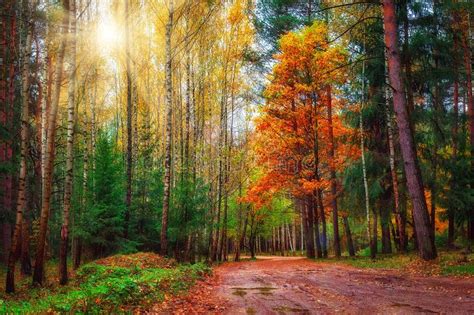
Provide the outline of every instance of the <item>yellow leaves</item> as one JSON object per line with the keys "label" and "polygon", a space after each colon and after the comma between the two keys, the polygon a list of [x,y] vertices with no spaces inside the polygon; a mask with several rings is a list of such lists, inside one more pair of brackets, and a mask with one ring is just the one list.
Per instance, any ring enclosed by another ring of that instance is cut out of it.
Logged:
{"label": "yellow leaves", "polygon": [[320,22],[316,22],[312,25],[304,28],[299,32],[291,32],[283,36],[280,41],[281,53],[275,56],[278,63],[274,66],[272,83],[266,89],[274,93],[282,86],[288,86],[294,89],[294,94],[302,94],[311,92],[320,89],[327,84],[341,84],[345,82],[347,78],[346,68],[342,66],[346,63],[347,58],[347,54],[340,46],[330,46],[328,42],[328,34],[326,25]]}
{"label": "yellow leaves", "polygon": [[244,16],[243,12],[243,7],[241,1],[235,1],[231,8],[230,7],[228,18],[229,23],[233,25],[237,24],[243,20]]}

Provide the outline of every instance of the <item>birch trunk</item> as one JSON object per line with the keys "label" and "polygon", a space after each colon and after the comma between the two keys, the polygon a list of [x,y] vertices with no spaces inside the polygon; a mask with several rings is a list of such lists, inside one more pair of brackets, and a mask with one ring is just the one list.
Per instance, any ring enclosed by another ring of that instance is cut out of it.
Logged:
{"label": "birch trunk", "polygon": [[166,114],[167,118],[166,129],[165,152],[165,166],[164,187],[164,191],[162,215],[161,240],[160,249],[161,255],[166,256],[168,251],[167,227],[168,225],[168,215],[170,199],[171,185],[171,163],[172,129],[172,67],[171,44],[171,38],[173,25],[174,5],[173,0],[171,0],[170,3],[168,22],[166,26],[166,64],[165,68],[166,102]]}
{"label": "birch trunk", "polygon": [[[361,112],[359,118],[359,123],[360,135],[361,139],[360,141],[362,166],[363,174],[364,191],[365,203],[366,216],[367,224],[367,237],[369,245],[372,251],[372,245],[371,247],[372,242],[370,230],[370,204],[368,187],[367,172],[365,157],[364,150],[365,152],[365,140],[364,133],[363,116],[363,111],[365,103],[365,61],[363,62],[362,77],[362,93]],[[371,251],[371,256],[375,258],[375,253]]]}
{"label": "birch trunk", "polygon": [[70,27],[72,32],[70,46],[70,70],[68,94],[68,101],[67,110],[68,114],[67,135],[66,160],[66,171],[64,193],[63,224],[62,223],[61,232],[59,266],[60,284],[63,285],[68,282],[68,275],[67,264],[69,233],[69,222],[73,180],[74,138],[75,116],[75,96],[76,74],[76,17],[75,0],[70,0]]}

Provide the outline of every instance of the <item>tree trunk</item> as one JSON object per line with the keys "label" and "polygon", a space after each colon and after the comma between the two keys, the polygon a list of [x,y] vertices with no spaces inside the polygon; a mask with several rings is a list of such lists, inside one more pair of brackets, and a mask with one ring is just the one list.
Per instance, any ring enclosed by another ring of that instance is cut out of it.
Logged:
{"label": "tree trunk", "polygon": [[380,207],[380,221],[382,236],[382,252],[383,254],[387,254],[392,252],[391,242],[390,231],[390,213],[388,209],[384,207]]}
{"label": "tree trunk", "polygon": [[21,235],[23,224],[23,215],[27,204],[26,200],[27,180],[27,158],[28,148],[29,114],[29,61],[31,53],[32,39],[32,31],[29,25],[27,28],[27,36],[23,58],[22,79],[21,131],[20,148],[20,171],[18,181],[18,190],[16,216],[16,221],[14,231],[13,239],[8,260],[6,283],[6,292],[11,293],[15,291],[15,266],[17,259],[18,250],[21,245]]}
{"label": "tree trunk", "polygon": [[390,101],[390,89],[387,81],[386,83],[385,92],[386,105],[385,109],[387,122],[388,142],[389,146],[389,157],[391,174],[393,194],[394,194],[394,210],[395,220],[398,231],[398,240],[399,248],[401,252],[406,252],[406,233],[405,220],[401,214],[400,207],[399,189],[398,176],[397,171],[395,163],[395,148],[392,121],[392,116],[390,112],[389,99]]}
{"label": "tree trunk", "polygon": [[313,215],[313,211],[311,207],[311,202],[307,200],[303,201],[301,205],[302,209],[302,213],[303,211],[305,215],[305,229],[306,251],[306,256],[309,258],[315,258],[314,240],[313,235],[314,237],[313,230],[313,224],[314,220]]}
{"label": "tree trunk", "polygon": [[[472,87],[472,54],[469,40],[470,40],[468,28],[469,22],[469,14],[463,14],[461,37],[461,43],[463,50],[465,70],[466,72],[466,78],[468,117],[469,134],[470,142],[470,147],[471,157],[474,156],[474,103]],[[468,223],[468,238],[472,244],[474,241],[474,206],[472,206],[469,212]],[[471,161],[471,171],[474,170],[474,158]],[[473,187],[474,183],[471,183],[471,187]]]}
{"label": "tree trunk", "polygon": [[68,104],[67,109],[68,115],[67,136],[66,159],[66,172],[64,194],[63,223],[61,229],[61,234],[59,264],[59,281],[62,286],[68,282],[67,258],[68,254],[69,232],[69,222],[71,202],[73,179],[74,142],[75,112],[75,95],[76,73],[76,17],[75,0],[70,0],[70,27],[72,31],[70,45],[71,52],[70,61],[70,70],[68,96]]}
{"label": "tree trunk", "polygon": [[[373,250],[371,235],[370,230],[370,203],[368,186],[367,171],[365,156],[365,140],[363,118],[363,110],[365,103],[366,98],[365,85],[365,69],[366,65],[364,60],[362,71],[362,97],[361,112],[359,118],[360,140],[361,156],[363,176],[364,190],[365,204],[367,227],[367,238],[371,251],[371,257],[374,258],[376,253]],[[365,49],[365,42],[364,47]]]}
{"label": "tree trunk", "polygon": [[331,87],[327,85],[326,91],[328,116],[329,134],[329,156],[331,160],[329,163],[330,167],[331,187],[331,204],[333,212],[332,220],[333,226],[334,248],[335,255],[337,258],[341,256],[340,240],[339,231],[338,217],[337,194],[337,186],[335,164],[334,166],[335,158],[335,146],[333,130],[332,117],[332,102]]}
{"label": "tree trunk", "polygon": [[434,244],[434,236],[430,227],[430,221],[423,189],[423,184],[417,158],[413,136],[409,120],[401,77],[400,55],[398,51],[397,34],[397,26],[395,5],[393,0],[384,0],[383,5],[384,25],[385,41],[388,52],[389,77],[393,92],[394,107],[398,125],[400,144],[407,178],[408,190],[413,204],[418,243],[420,256],[427,261],[436,258],[437,254]]}
{"label": "tree trunk", "polygon": [[30,243],[29,222],[27,219],[23,219],[22,229],[21,236],[21,273],[24,275],[31,275],[32,271],[30,255],[30,249],[29,251]]}
{"label": "tree trunk", "polygon": [[[84,209],[87,207],[87,191],[88,183],[89,161],[89,157],[88,150],[84,153],[83,168],[82,187],[83,185],[81,200],[81,208]],[[75,244],[73,254],[73,269],[75,270],[80,267],[82,252],[82,238],[75,236]],[[89,144],[87,137],[87,133],[84,136],[84,147],[89,148]],[[82,221],[82,211],[80,208],[77,215],[80,223]],[[87,125],[87,117],[85,113],[85,125]]]}
{"label": "tree trunk", "polygon": [[347,241],[347,246],[349,254],[349,256],[354,257],[355,255],[355,251],[352,238],[350,227],[347,214],[343,216],[343,221],[345,232],[346,237]]}
{"label": "tree trunk", "polygon": [[[239,261],[240,259],[240,239],[242,236],[242,204],[240,201],[239,204],[237,211],[237,233],[235,241],[235,252],[234,261]],[[242,180],[243,179],[239,178],[239,198],[242,198]],[[273,233],[273,228],[272,231]]]}
{"label": "tree trunk", "polygon": [[[15,1],[2,1],[4,11],[1,17],[0,32],[0,56],[1,60],[0,77],[0,104],[3,106],[0,109],[0,126],[2,133],[0,144],[0,165],[7,167],[11,166],[13,154],[12,148],[11,125],[13,118],[16,82],[15,77],[17,74],[15,65],[17,64],[17,57],[15,53],[17,49],[17,38],[16,11],[17,7]],[[8,219],[12,210],[12,182],[13,178],[8,170],[3,172],[0,177],[0,208],[5,221],[2,225],[3,261],[7,266],[12,243],[12,226]]]}
{"label": "tree trunk", "polygon": [[371,240],[370,244],[370,248],[371,258],[374,260],[378,251],[378,233],[377,226],[378,222],[378,217],[376,209],[374,207],[373,212],[373,222],[372,229],[373,227]]}
{"label": "tree trunk", "polygon": [[126,96],[127,132],[126,155],[126,195],[125,204],[124,227],[124,238],[128,239],[132,193],[132,165],[133,161],[132,144],[133,136],[132,132],[133,128],[132,123],[133,107],[132,92],[132,71],[131,67],[130,36],[130,23],[129,0],[125,0],[125,35],[126,57],[126,83],[127,87]]}
{"label": "tree trunk", "polygon": [[49,215],[52,185],[52,177],[54,161],[54,155],[56,127],[56,120],[58,108],[61,85],[62,81],[63,63],[67,41],[67,36],[69,20],[69,0],[63,0],[63,8],[65,12],[62,22],[62,29],[61,31],[62,37],[56,61],[56,67],[54,85],[54,93],[52,97],[51,108],[50,107],[47,126],[46,145],[44,172],[44,189],[42,199],[42,206],[40,220],[40,226],[33,278],[33,284],[42,285],[44,277],[44,269],[45,249]]}
{"label": "tree trunk", "polygon": [[327,235],[326,218],[323,203],[323,196],[322,191],[321,189],[317,189],[317,199],[318,205],[320,212],[322,227],[321,244],[322,242],[322,253],[324,258],[328,258],[327,239]]}
{"label": "tree trunk", "polygon": [[[322,198],[322,194],[321,189],[318,188],[315,193],[316,202],[314,212],[316,228],[316,242],[322,243],[321,248],[322,256],[327,258],[327,241],[326,224],[325,215]],[[317,117],[318,117],[316,97],[315,93],[312,94],[312,99],[314,122],[313,130],[314,134],[313,145],[314,171],[314,179],[318,182],[320,182],[319,167],[319,150],[318,127],[318,122]],[[319,233],[319,219],[317,218],[318,212],[318,208],[321,215],[322,230],[322,240],[320,240]]]}
{"label": "tree trunk", "polygon": [[314,233],[316,249],[316,257],[318,258],[322,258],[322,250],[320,238],[319,223],[319,219],[318,208],[316,200],[312,195],[310,202],[310,210],[313,211],[314,229]]}
{"label": "tree trunk", "polygon": [[291,225],[291,232],[293,236],[292,240],[291,241],[293,245],[293,255],[296,255],[296,249],[297,251],[296,246],[296,223],[294,220],[293,223]]}
{"label": "tree trunk", "polygon": [[[457,161],[458,155],[458,140],[459,124],[458,120],[459,112],[459,84],[458,63],[458,59],[456,56],[458,49],[459,43],[459,38],[455,30],[453,30],[454,46],[453,54],[454,56],[454,70],[453,105],[454,111],[452,135],[453,143],[453,161]],[[447,248],[453,248],[454,244],[455,234],[455,226],[454,222],[455,216],[455,208],[452,206],[447,208],[448,214],[448,233]],[[451,184],[451,189],[454,190],[456,189],[457,177],[457,170],[455,169],[452,175]],[[455,15],[454,19],[456,24],[457,17]]]}
{"label": "tree trunk", "polygon": [[167,119],[166,130],[165,153],[165,165],[164,188],[161,235],[160,250],[161,255],[166,256],[168,249],[167,229],[168,223],[168,217],[171,188],[171,163],[172,129],[172,72],[171,38],[173,25],[174,5],[173,0],[171,0],[170,3],[168,22],[166,26],[166,63],[165,67],[166,103],[166,113]]}
{"label": "tree trunk", "polygon": [[412,84],[412,76],[411,57],[409,49],[409,26],[410,28],[408,13],[409,15],[409,6],[410,0],[404,0],[403,25],[404,36],[403,51],[403,60],[405,72],[406,82],[406,89],[407,105],[408,115],[410,116],[414,111],[414,96]]}
{"label": "tree trunk", "polygon": [[304,220],[303,215],[301,212],[300,219],[300,243],[301,255],[303,255],[304,251],[304,233],[303,224]]}

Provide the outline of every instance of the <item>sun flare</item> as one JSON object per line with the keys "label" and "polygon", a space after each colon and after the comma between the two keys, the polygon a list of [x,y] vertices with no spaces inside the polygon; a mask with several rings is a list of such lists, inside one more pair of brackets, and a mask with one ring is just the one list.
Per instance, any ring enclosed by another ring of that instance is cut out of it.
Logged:
{"label": "sun flare", "polygon": [[96,35],[97,43],[102,47],[106,49],[113,49],[118,47],[122,45],[124,36],[123,35],[123,31],[120,26],[116,21],[109,17],[104,17],[99,23],[97,28]]}

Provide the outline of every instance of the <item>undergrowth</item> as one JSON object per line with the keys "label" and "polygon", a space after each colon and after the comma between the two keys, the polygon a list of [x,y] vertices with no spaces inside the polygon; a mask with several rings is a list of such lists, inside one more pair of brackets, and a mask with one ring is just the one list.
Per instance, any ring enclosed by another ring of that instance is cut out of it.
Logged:
{"label": "undergrowth", "polygon": [[354,258],[347,258],[339,262],[350,265],[359,268],[391,269],[402,270],[410,273],[426,275],[445,275],[468,276],[474,276],[474,254],[465,254],[459,251],[440,251],[436,260],[426,262],[422,260],[414,253],[403,255],[398,254],[378,255],[374,260],[369,257],[361,256]]}
{"label": "undergrowth", "polygon": [[82,266],[77,272],[76,276],[70,284],[55,291],[48,289],[32,289],[28,299],[20,301],[13,299],[0,300],[0,314],[23,313],[45,313],[49,312],[60,313],[109,313],[124,312],[158,303],[163,300],[166,295],[175,295],[187,289],[197,280],[210,272],[210,268],[204,264],[200,263],[192,265],[181,265],[171,268],[149,268],[110,266],[93,263]]}

